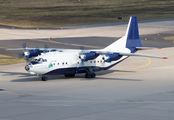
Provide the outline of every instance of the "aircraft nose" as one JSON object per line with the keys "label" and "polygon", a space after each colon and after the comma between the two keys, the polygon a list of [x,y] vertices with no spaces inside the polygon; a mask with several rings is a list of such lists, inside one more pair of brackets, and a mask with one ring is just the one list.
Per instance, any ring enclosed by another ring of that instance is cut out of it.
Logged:
{"label": "aircraft nose", "polygon": [[30,70],[30,66],[28,65],[26,65],[25,68],[26,71],[29,71]]}

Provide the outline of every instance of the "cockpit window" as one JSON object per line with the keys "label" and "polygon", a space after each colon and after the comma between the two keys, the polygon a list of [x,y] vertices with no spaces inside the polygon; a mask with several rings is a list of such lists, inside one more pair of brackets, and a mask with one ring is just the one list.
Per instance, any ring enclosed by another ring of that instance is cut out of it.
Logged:
{"label": "cockpit window", "polygon": [[43,62],[47,62],[47,59],[43,59]]}
{"label": "cockpit window", "polygon": [[39,64],[43,62],[47,62],[47,59],[40,58],[38,59],[33,59],[31,62],[31,64],[35,65],[33,64]]}

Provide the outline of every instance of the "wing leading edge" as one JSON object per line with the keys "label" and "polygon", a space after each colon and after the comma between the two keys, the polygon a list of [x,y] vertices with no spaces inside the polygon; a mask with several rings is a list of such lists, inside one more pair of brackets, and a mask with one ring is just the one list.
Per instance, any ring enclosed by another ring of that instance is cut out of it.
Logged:
{"label": "wing leading edge", "polygon": [[105,54],[103,55],[114,54],[115,53],[120,55],[121,56],[134,56],[147,57],[157,58],[164,59],[169,59],[166,57],[155,56],[142,54],[134,53],[128,53],[118,52],[114,52],[100,51],[96,51],[96,54]]}

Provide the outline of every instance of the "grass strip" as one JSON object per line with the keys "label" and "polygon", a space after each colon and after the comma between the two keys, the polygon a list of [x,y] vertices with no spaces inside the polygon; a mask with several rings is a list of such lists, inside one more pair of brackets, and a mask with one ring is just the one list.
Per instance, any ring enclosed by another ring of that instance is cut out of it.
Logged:
{"label": "grass strip", "polygon": [[26,60],[13,57],[0,54],[0,65],[6,65],[13,64],[22,63],[26,62]]}
{"label": "grass strip", "polygon": [[[174,0],[81,0],[79,4],[77,0],[62,0],[59,3],[58,0],[0,0],[0,24],[5,25],[23,27],[30,27],[28,28],[37,27],[56,27],[74,25],[80,25],[89,24],[102,23],[115,22],[124,21],[128,21],[131,15],[136,15],[138,18],[138,20],[160,19],[165,18],[174,18]],[[123,20],[118,20],[118,17],[123,17]]]}
{"label": "grass strip", "polygon": [[170,37],[165,37],[161,39],[168,40],[174,41],[174,36],[168,36]]}

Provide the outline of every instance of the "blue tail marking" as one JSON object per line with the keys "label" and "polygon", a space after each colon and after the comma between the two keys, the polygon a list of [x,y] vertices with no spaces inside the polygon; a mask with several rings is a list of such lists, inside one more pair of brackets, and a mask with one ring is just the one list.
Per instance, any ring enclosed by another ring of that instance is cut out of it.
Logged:
{"label": "blue tail marking", "polygon": [[[138,23],[137,18],[136,16],[131,16],[131,20],[129,26],[128,27],[127,40],[126,47],[130,49],[132,49],[136,47],[142,47],[143,46],[140,38],[139,37]],[[134,51],[130,50],[133,52],[136,52]]]}

